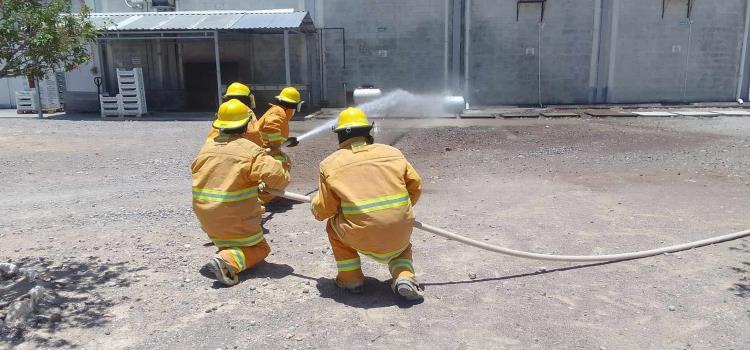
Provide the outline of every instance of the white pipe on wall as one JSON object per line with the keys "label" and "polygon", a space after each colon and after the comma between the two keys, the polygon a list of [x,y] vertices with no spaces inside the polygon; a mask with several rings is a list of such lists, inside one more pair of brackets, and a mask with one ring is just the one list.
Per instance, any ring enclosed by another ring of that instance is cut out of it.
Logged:
{"label": "white pipe on wall", "polygon": [[744,33],[743,37],[742,46],[741,56],[739,64],[739,71],[737,87],[736,92],[736,99],[741,99],[742,86],[744,78],[747,53],[747,45],[750,28],[750,0],[746,1],[746,9],[744,27]]}
{"label": "white pipe on wall", "polygon": [[470,38],[471,20],[471,0],[465,0],[465,35],[464,44],[465,48],[464,71],[464,97],[466,101],[466,108],[468,109],[471,102],[470,97],[470,79],[469,75],[470,71],[470,44],[471,36]]}
{"label": "white pipe on wall", "polygon": [[615,79],[615,72],[617,41],[619,26],[619,0],[612,0],[612,17],[610,41],[609,62],[607,84],[607,99],[601,102],[607,103],[612,102],[613,90]]}
{"label": "white pipe on wall", "polygon": [[599,54],[601,37],[601,24],[602,0],[594,0],[595,5],[594,10],[593,35],[593,42],[590,63],[589,87],[591,93],[589,97],[589,103],[594,103],[596,87],[598,67],[600,60]]}

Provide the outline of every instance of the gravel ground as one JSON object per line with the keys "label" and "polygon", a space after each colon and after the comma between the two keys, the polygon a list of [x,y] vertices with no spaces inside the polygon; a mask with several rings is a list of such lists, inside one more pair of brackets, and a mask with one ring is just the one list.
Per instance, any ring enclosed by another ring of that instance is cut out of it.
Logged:
{"label": "gravel ground", "polygon": [[[336,271],[322,224],[313,220],[306,205],[280,206],[264,222],[273,251],[267,262],[244,274],[240,285],[222,289],[196,272],[213,252],[191,211],[189,166],[210,126],[206,121],[37,120],[26,118],[0,118],[0,183],[0,261],[35,270],[50,296],[22,331],[1,330],[0,348],[211,349],[439,348],[452,349],[750,349],[750,239],[657,257],[616,263],[582,265],[521,260],[481,251],[421,232],[414,233],[415,265],[427,297],[420,305],[401,302],[390,293],[386,268],[369,261],[363,263],[368,278],[365,295],[355,296],[339,291],[331,281]],[[400,147],[426,182],[423,199],[416,209],[419,220],[489,242],[517,249],[547,253],[592,254],[623,252],[686,242],[750,228],[750,118],[500,120],[380,120],[376,139]],[[309,193],[317,188],[317,164],[336,147],[333,135],[326,133],[289,150],[294,162],[292,192]],[[4,315],[11,293],[0,293],[0,319]],[[322,121],[294,123],[296,133],[311,128]]]}

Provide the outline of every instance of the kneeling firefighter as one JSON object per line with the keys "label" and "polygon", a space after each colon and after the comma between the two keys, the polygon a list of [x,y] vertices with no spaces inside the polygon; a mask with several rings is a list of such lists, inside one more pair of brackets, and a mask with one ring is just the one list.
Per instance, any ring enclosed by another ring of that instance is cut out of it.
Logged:
{"label": "kneeling firefighter", "polygon": [[304,102],[301,98],[299,91],[293,87],[286,87],[281,91],[279,95],[275,96],[274,101],[269,104],[269,108],[258,121],[257,126],[262,142],[262,147],[270,149],[271,154],[278,160],[284,163],[288,169],[291,165],[290,160],[281,150],[281,145],[289,139],[289,123],[295,112],[299,110]]}
{"label": "kneeling firefighter", "polygon": [[393,279],[391,286],[394,292],[409,300],[423,299],[423,294],[417,282],[413,267],[412,250],[410,239],[415,218],[412,206],[416,204],[421,194],[421,178],[399,150],[387,145],[374,143],[371,131],[374,124],[370,124],[365,113],[360,109],[348,108],[339,115],[338,123],[334,130],[338,137],[339,149],[320,163],[319,191],[312,200],[312,213],[317,220],[328,219],[326,228],[338,271],[336,282],[338,286],[355,293],[361,292],[365,280],[360,265],[360,253],[380,263],[387,264]]}
{"label": "kneeling firefighter", "polygon": [[[282,145],[289,140],[295,145],[296,143],[296,138],[289,138],[289,123],[296,111],[299,111],[303,103],[299,91],[293,87],[286,87],[275,97],[273,102],[269,103],[269,108],[258,121],[256,124],[256,129],[261,139],[261,145],[268,150],[269,154],[282,163],[288,172],[291,168],[291,160],[286,153],[282,152]],[[269,202],[274,196],[267,194],[262,194],[260,199],[264,202]]]}
{"label": "kneeling firefighter", "polygon": [[193,209],[203,229],[219,251],[200,271],[203,275],[217,280],[226,285],[238,284],[238,273],[251,267],[266,258],[271,249],[264,238],[261,225],[262,208],[258,199],[259,185],[274,189],[284,189],[290,180],[288,171],[262,148],[243,137],[250,119],[250,110],[246,105],[234,98],[220,105],[213,127],[218,130],[218,135],[207,140],[192,165],[192,181]]}
{"label": "kneeling firefighter", "polygon": [[[257,118],[253,111],[254,108],[256,108],[254,96],[250,88],[246,85],[238,82],[234,82],[228,86],[225,94],[222,99],[225,102],[234,99],[239,101],[249,108],[250,120],[248,124],[246,132],[242,136],[260,146],[263,144],[259,134],[255,130],[255,126],[258,122]],[[219,135],[218,129],[212,128],[207,137],[209,138],[213,138]]]}

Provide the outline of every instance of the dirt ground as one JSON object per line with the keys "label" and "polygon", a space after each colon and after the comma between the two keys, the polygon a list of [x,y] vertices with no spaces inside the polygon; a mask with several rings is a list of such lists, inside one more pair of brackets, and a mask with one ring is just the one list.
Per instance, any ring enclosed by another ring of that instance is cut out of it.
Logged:
{"label": "dirt ground", "polygon": [[[389,291],[387,267],[363,259],[367,291],[358,297],[338,290],[332,281],[336,271],[322,224],[313,220],[307,205],[279,206],[264,221],[273,251],[267,262],[242,275],[241,285],[222,289],[196,272],[214,252],[192,214],[189,167],[209,128],[208,121],[45,120],[4,118],[0,120],[0,260],[35,269],[57,297],[22,331],[0,337],[0,348],[165,349],[325,349],[329,348],[506,349],[750,349],[750,238],[658,257],[616,263],[580,265],[523,260],[485,252],[421,232],[414,232],[415,266],[427,297],[420,305],[401,302]],[[750,228],[750,118],[509,120],[379,120],[376,140],[400,147],[424,179],[424,196],[415,209],[421,221],[499,245],[527,251],[570,254],[595,254],[633,251],[686,242]],[[317,189],[317,163],[335,149],[334,135],[326,133],[288,151],[294,162],[292,191],[308,194]],[[322,121],[294,122],[293,131],[301,133]]]}

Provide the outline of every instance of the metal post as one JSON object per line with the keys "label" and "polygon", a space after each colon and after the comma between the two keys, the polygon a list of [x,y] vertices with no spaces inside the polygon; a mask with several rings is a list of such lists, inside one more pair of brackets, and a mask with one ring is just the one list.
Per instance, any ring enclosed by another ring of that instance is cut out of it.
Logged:
{"label": "metal post", "polygon": [[285,63],[286,85],[291,85],[290,59],[289,48],[289,30],[284,30],[283,34],[284,36],[284,45]]}
{"label": "metal post", "polygon": [[37,96],[37,100],[38,118],[42,119],[43,117],[43,113],[42,108],[43,110],[43,105],[41,97],[40,86],[39,79],[34,79],[36,95]]}
{"label": "metal post", "polygon": [[216,74],[217,89],[218,97],[218,103],[221,104],[222,102],[221,75],[220,58],[219,44],[218,39],[218,31],[214,31],[214,52],[215,56]]}

